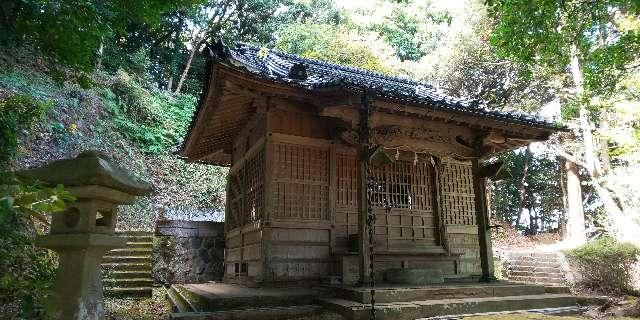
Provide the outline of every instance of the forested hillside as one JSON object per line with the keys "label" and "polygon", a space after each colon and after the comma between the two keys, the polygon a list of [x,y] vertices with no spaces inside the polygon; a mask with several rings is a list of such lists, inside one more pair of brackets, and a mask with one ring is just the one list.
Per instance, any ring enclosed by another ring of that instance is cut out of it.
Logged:
{"label": "forested hillside", "polygon": [[449,94],[480,101],[489,108],[537,114],[567,126],[568,131],[554,137],[552,141],[509,152],[487,161],[503,160],[513,178],[488,184],[492,218],[526,235],[550,232],[579,244],[591,236],[603,234],[640,243],[640,76],[640,5],[635,1],[558,1],[533,5],[528,1],[481,1],[379,0],[374,3],[324,0],[221,0],[69,1],[7,0],[0,5],[0,227],[0,304],[27,317],[39,317],[43,298],[51,284],[55,258],[50,252],[33,247],[33,235],[45,229],[49,212],[62,210],[68,197],[63,188],[52,189],[15,180],[12,171],[44,164],[51,160],[74,156],[85,149],[96,149],[154,186],[154,194],[122,209],[120,229],[151,229],[158,216],[222,219],[225,200],[226,168],[186,163],[174,155],[184,137],[201,93],[209,54],[208,44],[221,40],[230,45],[240,41],[323,60],[424,81]]}

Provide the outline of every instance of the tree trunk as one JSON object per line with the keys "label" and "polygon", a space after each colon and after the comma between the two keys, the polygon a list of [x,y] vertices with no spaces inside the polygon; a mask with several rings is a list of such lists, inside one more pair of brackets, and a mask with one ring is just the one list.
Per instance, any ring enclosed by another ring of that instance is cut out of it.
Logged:
{"label": "tree trunk", "polygon": [[610,172],[611,168],[611,162],[609,154],[609,141],[606,135],[609,128],[609,116],[607,111],[603,109],[600,124],[601,131],[604,133],[599,136],[600,152],[600,156],[602,163],[602,175],[605,176]]}
{"label": "tree trunk", "polygon": [[178,82],[176,88],[174,92],[174,94],[179,94],[182,87],[186,78],[196,52],[198,52],[200,48],[202,43],[199,36],[197,36],[190,51],[189,56],[184,69]]}
{"label": "tree trunk", "polygon": [[102,59],[104,51],[104,40],[101,38],[100,44],[96,54],[95,68],[99,70],[100,68],[101,70]]}
{"label": "tree trunk", "polygon": [[170,76],[168,79],[166,89],[167,91],[171,92],[173,85],[173,76]]}
{"label": "tree trunk", "polygon": [[516,218],[515,225],[516,231],[519,226],[522,213],[524,209],[524,204],[526,192],[526,180],[528,172],[529,163],[532,155],[530,145],[526,146],[523,168],[523,175],[520,182],[519,193],[519,203],[518,212]]}
{"label": "tree trunk", "polygon": [[[605,222],[609,231],[620,241],[630,241],[640,246],[640,225],[628,217],[625,213],[623,204],[615,199],[621,200],[623,198],[618,196],[616,191],[610,189],[598,181],[601,176],[602,171],[595,155],[595,151],[591,129],[586,108],[582,103],[580,109],[580,126],[583,134],[584,152],[584,167],[589,174],[591,183],[603,204],[607,218]],[[582,85],[583,81],[582,71],[575,46],[574,45],[572,52],[571,71],[578,96],[582,95],[583,89]],[[567,187],[570,188],[568,182]]]}
{"label": "tree trunk", "polygon": [[563,240],[566,236],[566,224],[568,205],[567,190],[566,186],[565,181],[567,175],[565,171],[565,166],[564,162],[566,161],[563,157],[558,157],[558,161],[560,161],[561,165],[559,169],[560,173],[560,179],[559,181],[562,194],[563,207],[563,211],[560,212],[558,218],[558,233]]}
{"label": "tree trunk", "polygon": [[581,189],[578,168],[577,164],[565,158],[565,169],[567,177],[566,188],[567,186],[567,221],[565,241],[572,245],[580,245],[586,242],[585,224]]}

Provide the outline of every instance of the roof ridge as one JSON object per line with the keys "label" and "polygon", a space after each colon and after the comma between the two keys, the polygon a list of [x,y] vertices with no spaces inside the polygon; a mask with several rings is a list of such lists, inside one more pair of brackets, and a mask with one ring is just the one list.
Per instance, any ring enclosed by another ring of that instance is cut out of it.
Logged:
{"label": "roof ridge", "polygon": [[[264,47],[249,43],[243,42],[237,42],[236,46],[242,45],[243,46],[248,47],[254,50],[259,51],[263,48],[269,49],[269,53],[273,52],[279,56],[283,56],[290,59],[295,59],[303,62],[307,62],[327,66],[345,71],[347,71],[364,74],[371,76],[404,83],[408,85],[421,86],[439,91],[439,89],[428,83],[411,79],[407,77],[390,75],[361,68],[338,64],[322,60],[304,57],[272,48]],[[470,99],[460,99],[463,100],[472,100]],[[444,94],[446,93],[442,92],[440,93]]]}

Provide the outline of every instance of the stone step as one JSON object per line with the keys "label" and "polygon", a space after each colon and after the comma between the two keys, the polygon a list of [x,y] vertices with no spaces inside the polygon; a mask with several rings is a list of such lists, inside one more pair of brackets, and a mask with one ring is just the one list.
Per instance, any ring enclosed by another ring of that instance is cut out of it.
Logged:
{"label": "stone step", "polygon": [[537,272],[558,273],[562,273],[562,271],[560,268],[542,267],[537,267],[533,266],[533,267],[517,265],[511,265],[513,266],[509,266],[508,270],[513,271],[520,271],[529,272],[533,271]]}
{"label": "stone step", "polygon": [[152,287],[132,287],[128,288],[112,287],[105,287],[104,292],[105,296],[118,297],[152,297]]}
{"label": "stone step", "polygon": [[118,231],[116,232],[118,235],[133,236],[153,236],[155,232],[151,231]]}
{"label": "stone step", "polygon": [[151,261],[151,257],[149,256],[106,256],[104,257],[103,258],[103,263],[150,263]]}
{"label": "stone step", "polygon": [[536,258],[541,259],[545,258],[550,259],[556,259],[558,258],[558,254],[553,252],[548,253],[540,252],[521,252],[513,251],[508,253],[508,257],[513,259],[520,258]]}
{"label": "stone step", "polygon": [[103,285],[110,287],[130,288],[133,287],[149,287],[153,286],[153,279],[149,277],[145,278],[140,278],[118,279],[107,279],[103,280]]}
{"label": "stone step", "polygon": [[554,272],[532,271],[518,271],[510,270],[506,272],[509,277],[514,276],[521,276],[542,277],[546,277],[548,276],[554,278],[561,278],[563,277],[563,273],[559,272]]}
{"label": "stone step", "polygon": [[114,249],[108,252],[105,256],[111,256],[115,257],[124,256],[146,256],[150,257],[152,253],[152,248],[120,248],[118,249]]}
{"label": "stone step", "polygon": [[561,275],[554,275],[542,273],[538,273],[540,274],[535,274],[519,275],[521,276],[515,275],[509,275],[509,279],[511,280],[515,280],[521,278],[541,279],[556,280],[562,280],[565,278]]}
{"label": "stone step", "polygon": [[191,310],[198,312],[202,312],[230,310],[250,308],[260,308],[283,307],[314,304],[319,293],[319,291],[303,288],[260,288],[258,289],[219,283],[214,285],[202,284],[195,284],[179,285],[175,284],[171,287],[177,295],[180,295],[185,302],[189,305]]}
{"label": "stone step", "polygon": [[[468,314],[490,312],[565,307],[574,306],[578,303],[574,296],[563,294],[541,294],[535,295],[492,297],[456,299],[429,300],[394,303],[381,303],[376,305],[376,319],[383,320],[405,320],[449,315],[454,314]],[[319,299],[323,305],[342,314],[345,318],[359,320],[369,319],[371,306],[367,303],[362,303],[340,299],[331,298]]]}
{"label": "stone step", "polygon": [[[456,315],[441,316],[416,319],[417,320],[453,320],[476,319],[508,319],[508,315],[522,315],[518,318],[527,319],[539,319],[538,315],[567,316],[572,316],[583,313],[589,309],[588,307],[580,306],[568,306],[570,307],[546,308],[538,309],[520,310],[489,312],[468,314]],[[572,317],[571,319],[577,319]]]}
{"label": "stone step", "polygon": [[191,307],[187,301],[183,296],[176,288],[176,286],[172,286],[166,291],[166,295],[171,305],[172,312],[182,313],[189,312],[196,312]]}
{"label": "stone step", "polygon": [[236,320],[240,319],[267,320],[296,319],[317,314],[322,310],[322,307],[318,305],[298,305],[300,306],[276,307],[256,308],[238,309],[212,312],[198,312],[172,313],[169,319],[180,320]]}
{"label": "stone step", "polygon": [[541,277],[543,278],[535,277],[510,277],[509,280],[517,282],[525,283],[542,284],[564,284],[564,279],[562,278],[553,278]]}
{"label": "stone step", "polygon": [[150,272],[151,270],[151,263],[102,263],[103,268],[104,268],[115,271],[146,271]]}
{"label": "stone step", "polygon": [[132,249],[139,249],[152,248],[153,246],[152,242],[127,242],[127,248]]}
{"label": "stone step", "polygon": [[153,236],[124,236],[125,239],[126,237],[127,242],[139,242],[152,243],[153,241]]}
{"label": "stone step", "polygon": [[560,263],[556,261],[552,262],[540,261],[517,261],[509,260],[507,261],[509,265],[518,266],[523,266],[530,267],[534,266],[547,267],[559,267]]}
{"label": "stone step", "polygon": [[123,279],[127,279],[146,278],[150,278],[151,276],[151,272],[149,271],[113,271],[109,274],[111,278],[116,280]]}
{"label": "stone step", "polygon": [[[538,285],[516,284],[511,284],[483,285],[479,284],[477,285],[439,286],[411,287],[401,288],[377,288],[375,291],[375,298],[376,302],[382,303],[403,302],[421,300],[430,300],[453,299],[508,296],[545,294],[545,287]],[[328,286],[328,291],[331,292],[332,296],[362,303],[368,303],[371,297],[369,288],[354,288],[334,287]]]}

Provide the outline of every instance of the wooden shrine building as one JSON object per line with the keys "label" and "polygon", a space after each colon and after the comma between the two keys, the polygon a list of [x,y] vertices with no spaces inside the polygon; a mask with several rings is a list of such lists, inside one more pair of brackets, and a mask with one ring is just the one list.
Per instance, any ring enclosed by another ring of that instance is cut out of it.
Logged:
{"label": "wooden shrine building", "polygon": [[[294,282],[332,280],[347,284],[368,280],[372,273],[377,281],[386,281],[400,270],[427,270],[438,279],[490,279],[492,275],[491,249],[484,181],[487,177],[501,174],[500,165],[482,165],[489,155],[546,139],[559,128],[555,125],[532,116],[490,110],[476,103],[447,96],[426,84],[319,61],[245,44],[230,49],[219,43],[209,48],[212,57],[203,95],[180,153],[187,161],[229,166],[225,218],[226,243],[224,281],[232,283],[272,285]],[[371,247],[374,273],[370,272]]]}

